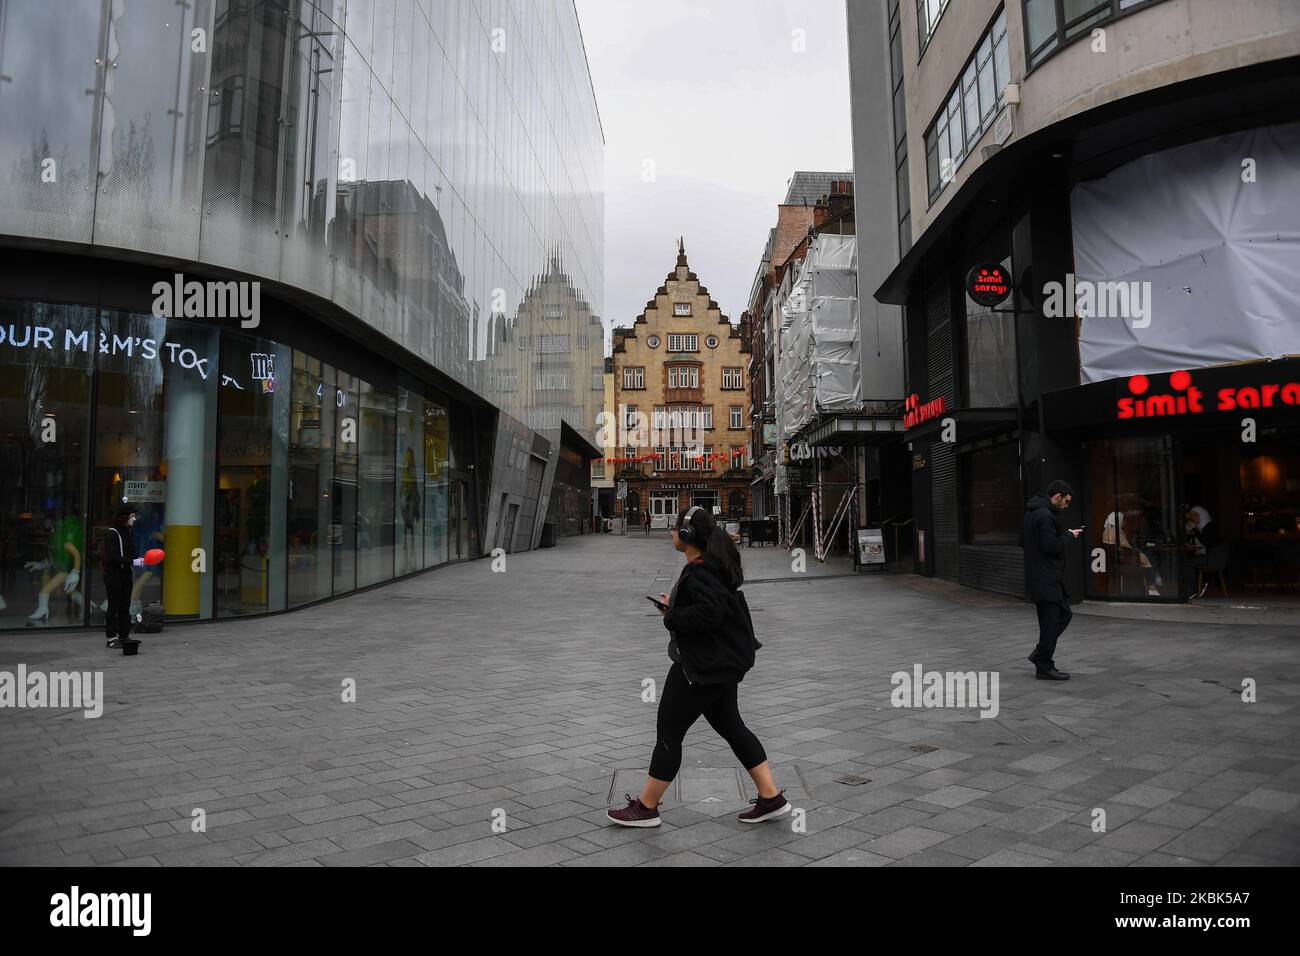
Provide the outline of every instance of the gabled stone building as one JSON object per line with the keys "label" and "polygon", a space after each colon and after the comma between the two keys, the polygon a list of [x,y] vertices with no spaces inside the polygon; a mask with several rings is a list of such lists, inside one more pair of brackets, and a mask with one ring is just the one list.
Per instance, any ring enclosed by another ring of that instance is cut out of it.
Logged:
{"label": "gabled stone building", "polygon": [[680,239],[676,265],[632,325],[613,329],[614,408],[620,452],[608,464],[616,477],[627,482],[627,497],[616,503],[616,510],[634,529],[648,510],[654,527],[666,527],[679,509],[695,505],[720,509],[723,516],[738,517],[750,515],[750,425],[748,387],[748,347],[738,326],[731,323],[690,268]]}

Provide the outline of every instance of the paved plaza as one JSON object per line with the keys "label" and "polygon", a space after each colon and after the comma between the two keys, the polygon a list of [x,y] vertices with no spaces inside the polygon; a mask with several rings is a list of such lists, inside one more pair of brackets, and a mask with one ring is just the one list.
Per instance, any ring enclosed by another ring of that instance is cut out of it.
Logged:
{"label": "paved plaza", "polygon": [[[105,710],[97,720],[71,709],[0,709],[0,865],[773,865],[1259,866],[1300,863],[1300,625],[1171,623],[1078,613],[1058,648],[1057,662],[1075,676],[1067,683],[1036,681],[1025,657],[1036,640],[1033,608],[1021,602],[908,575],[853,574],[842,561],[792,572],[790,554],[772,547],[744,549],[748,597],[763,650],[740,690],[741,711],[764,745],[799,819],[746,827],[734,817],[756,793],[727,747],[702,720],[686,738],[683,772],[664,799],[664,826],[633,831],[608,825],[604,810],[640,788],[655,739],[655,704],[643,699],[647,679],[660,688],[669,666],[666,630],[643,595],[669,589],[681,561],[662,534],[564,538],[556,548],[509,556],[504,574],[489,559],[450,567],[315,608],[251,621],[174,626],[145,640],[136,658],[107,650],[96,633],[29,631],[0,637],[0,671],[103,671]],[[979,707],[892,707],[892,674],[983,670],[999,677],[997,717],[981,718]],[[1255,703],[1241,699],[1245,679],[1255,681]]]}

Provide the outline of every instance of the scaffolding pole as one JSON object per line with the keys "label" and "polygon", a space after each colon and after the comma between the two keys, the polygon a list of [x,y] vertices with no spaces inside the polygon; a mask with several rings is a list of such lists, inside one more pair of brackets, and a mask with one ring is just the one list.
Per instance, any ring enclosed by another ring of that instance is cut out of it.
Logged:
{"label": "scaffolding pole", "polygon": [[795,539],[809,515],[812,504],[811,500],[806,502],[801,512],[799,519],[790,527],[788,540],[785,540],[783,547],[788,551],[793,547]]}
{"label": "scaffolding pole", "polygon": [[[823,563],[830,552],[833,541],[842,523],[846,526],[850,555],[855,544],[853,533],[858,511],[857,504],[858,472],[854,461],[842,455],[838,456],[848,464],[848,481],[830,482],[822,481],[822,463],[819,457],[816,462],[816,479],[810,489],[810,504],[813,516],[814,538],[814,552],[817,560]],[[827,493],[836,490],[842,491],[827,520],[823,521],[824,505]]]}

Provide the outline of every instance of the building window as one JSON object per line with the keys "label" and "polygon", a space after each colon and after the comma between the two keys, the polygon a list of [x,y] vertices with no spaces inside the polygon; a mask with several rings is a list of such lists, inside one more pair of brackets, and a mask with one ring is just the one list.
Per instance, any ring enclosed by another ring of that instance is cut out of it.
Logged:
{"label": "building window", "polygon": [[558,320],[564,318],[564,309],[562,305],[558,304],[547,304],[543,306],[543,317],[549,320]]}
{"label": "building window", "polygon": [[1156,4],[1163,0],[1022,0],[1024,7],[1026,58],[1028,69],[1032,70],[1073,40],[1085,35],[1090,35],[1093,28],[1130,12]]}
{"label": "building window", "polygon": [[659,429],[702,428],[713,429],[713,406],[689,405],[672,405],[670,406],[656,406],[654,410],[654,428]]}
{"label": "building window", "polygon": [[569,335],[540,335],[538,338],[538,349],[539,353],[566,353],[570,351],[569,339]]}
{"label": "building window", "polygon": [[728,497],[728,513],[730,517],[743,517],[746,510],[745,493],[737,490],[730,493]]}
{"label": "building window", "polygon": [[673,316],[690,316],[692,313],[692,308],[690,303],[674,303],[673,308]]}
{"label": "building window", "polygon": [[920,52],[923,53],[941,17],[946,10],[949,0],[916,0],[918,30],[920,45]]}
{"label": "building window", "polygon": [[730,448],[730,466],[734,469],[740,469],[745,467],[745,450],[744,446],[732,445]]}
{"label": "building window", "polygon": [[592,461],[591,472],[592,479],[604,479],[606,476],[606,464],[603,458]]}
{"label": "building window", "polygon": [[592,367],[592,373],[591,386],[593,391],[603,390],[604,384],[603,380],[604,370],[602,366]]}
{"label": "building window", "polygon": [[[1100,23],[1110,21],[1130,12],[1162,2],[1162,0],[1057,0],[1055,10],[1058,33],[1057,41],[1062,46],[1084,34],[1090,34],[1092,29]],[[1049,42],[1045,48],[1037,51],[1030,63],[1031,69],[1044,59],[1047,53],[1056,48],[1056,44]]]}
{"label": "building window", "polygon": [[906,109],[903,56],[901,33],[901,21],[898,4],[895,0],[890,4],[889,13],[891,84],[893,103],[893,126],[895,153],[897,204],[897,215],[900,257],[909,250],[911,242],[910,211],[910,179],[908,162]]}
{"label": "building window", "polygon": [[1001,9],[967,61],[948,99],[925,134],[929,196],[931,203],[954,177],[962,162],[989,127],[1004,102],[1004,89],[1010,81],[1005,9]]}
{"label": "building window", "polygon": [[734,429],[739,429],[743,428],[743,407],[739,405],[730,405],[729,428]]}
{"label": "building window", "polygon": [[964,472],[966,479],[964,539],[968,545],[1017,546],[1023,518],[1024,500],[1021,492],[1019,444],[1011,440],[964,455]]}
{"label": "building window", "polygon": [[711,349],[716,349],[719,344],[719,340],[716,335],[709,335],[706,339],[706,346]]}
{"label": "building window", "polygon": [[647,339],[647,344],[649,348],[654,349],[659,347],[661,341],[659,335],[651,334]]}
{"label": "building window", "polygon": [[637,426],[636,420],[637,406],[633,405],[624,405],[624,420],[626,429],[635,429]]}
{"label": "building window", "polygon": [[544,369],[539,369],[536,374],[536,390],[556,390],[568,388],[568,380],[567,369],[548,370]]}
{"label": "building window", "polygon": [[497,369],[494,374],[492,383],[496,392],[514,392],[518,391],[518,383],[519,369]]}
{"label": "building window", "polygon": [[668,350],[671,352],[699,352],[698,334],[670,333],[668,336]]}
{"label": "building window", "polygon": [[[1017,356],[1014,313],[994,312],[990,308],[978,305],[966,295],[966,341],[968,384],[965,404],[969,407],[1018,407],[1018,396]],[[1011,275],[1010,257],[1000,260],[1004,269]]]}
{"label": "building window", "polygon": [[645,388],[645,371],[644,367],[625,367],[623,370],[623,388],[640,390]]}
{"label": "building window", "polygon": [[728,390],[737,390],[743,388],[743,379],[742,368],[738,367],[724,367],[722,370],[722,388]]}
{"label": "building window", "polygon": [[695,366],[669,366],[667,370],[669,388],[699,388],[699,368]]}

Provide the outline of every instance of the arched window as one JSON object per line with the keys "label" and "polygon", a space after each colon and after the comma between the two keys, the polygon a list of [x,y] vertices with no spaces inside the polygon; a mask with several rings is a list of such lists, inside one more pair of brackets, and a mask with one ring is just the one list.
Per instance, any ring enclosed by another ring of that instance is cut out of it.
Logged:
{"label": "arched window", "polygon": [[741,491],[737,490],[731,492],[728,497],[728,517],[741,517],[745,515],[746,507],[745,493]]}

